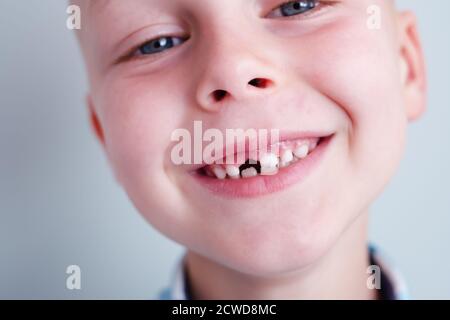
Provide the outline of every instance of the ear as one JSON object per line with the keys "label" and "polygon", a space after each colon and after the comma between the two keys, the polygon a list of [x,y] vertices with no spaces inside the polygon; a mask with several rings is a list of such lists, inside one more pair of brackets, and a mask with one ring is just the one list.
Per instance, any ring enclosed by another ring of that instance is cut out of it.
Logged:
{"label": "ear", "polygon": [[406,109],[406,114],[409,121],[413,121],[419,118],[426,110],[426,98],[427,86],[425,62],[424,56],[418,32],[417,20],[414,14],[410,12],[400,12],[398,15],[398,25],[400,48],[400,61],[403,92]]}
{"label": "ear", "polygon": [[103,131],[103,129],[100,122],[91,96],[89,94],[86,98],[86,101],[88,109],[90,122],[90,125],[97,138],[104,148],[105,144],[105,141]]}

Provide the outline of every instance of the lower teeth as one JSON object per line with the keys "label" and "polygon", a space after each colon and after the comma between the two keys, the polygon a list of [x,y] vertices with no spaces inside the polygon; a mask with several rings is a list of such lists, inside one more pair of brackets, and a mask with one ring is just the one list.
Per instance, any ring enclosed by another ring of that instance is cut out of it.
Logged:
{"label": "lower teeth", "polygon": [[254,162],[255,161],[247,160],[245,163],[240,166],[239,165],[239,169],[241,176],[244,171],[248,169],[253,168],[256,170],[257,174],[260,174],[261,172],[261,166],[260,161],[257,161],[256,164],[250,164]]}

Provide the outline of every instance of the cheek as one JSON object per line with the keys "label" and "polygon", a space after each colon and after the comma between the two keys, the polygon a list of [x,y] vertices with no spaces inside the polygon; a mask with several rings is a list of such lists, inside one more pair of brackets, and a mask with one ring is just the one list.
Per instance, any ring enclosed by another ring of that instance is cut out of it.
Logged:
{"label": "cheek", "polygon": [[309,85],[327,98],[346,115],[349,124],[348,137],[350,162],[364,170],[362,174],[367,175],[368,170],[381,170],[390,176],[398,162],[403,150],[407,120],[403,102],[398,63],[398,54],[395,42],[392,36],[394,28],[387,19],[382,30],[369,30],[366,26],[366,16],[344,19],[329,26],[326,31],[321,31],[306,39],[307,50],[303,49],[303,54],[306,61],[317,61],[306,68],[299,66],[299,71],[305,78]]}
{"label": "cheek", "polygon": [[167,145],[172,132],[180,122],[181,113],[176,111],[182,103],[167,92],[167,87],[163,84],[159,86],[150,80],[141,78],[131,79],[124,79],[107,81],[98,98],[101,109],[100,114],[106,141],[106,151],[115,172],[121,182],[130,185],[141,185],[148,176],[141,173],[150,172],[152,178],[158,179],[162,178]]}
{"label": "cheek", "polygon": [[[167,163],[168,147],[172,132],[177,128],[183,127],[185,103],[181,95],[174,95],[167,91],[169,84],[160,82],[157,86],[154,79],[141,78],[111,81],[106,81],[105,85],[97,96],[97,102],[100,106],[100,119],[104,128],[106,143],[106,152],[115,175],[137,209],[151,224],[169,237],[173,235],[173,226],[177,224],[186,224],[183,214],[185,210],[182,206],[182,196],[165,169]],[[183,239],[183,233],[179,232],[177,240]]]}

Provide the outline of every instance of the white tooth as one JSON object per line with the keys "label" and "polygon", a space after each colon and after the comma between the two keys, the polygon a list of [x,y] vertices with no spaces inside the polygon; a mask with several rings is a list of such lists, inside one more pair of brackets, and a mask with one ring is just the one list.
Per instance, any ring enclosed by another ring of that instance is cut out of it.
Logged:
{"label": "white tooth", "polygon": [[235,179],[241,178],[240,177],[240,172],[239,167],[232,165],[227,165],[226,168],[226,172],[230,178]]}
{"label": "white tooth", "polygon": [[272,153],[263,154],[260,158],[261,171],[260,175],[273,175],[277,173],[278,172],[279,158],[274,154]]}
{"label": "white tooth", "polygon": [[242,173],[241,173],[243,178],[248,178],[257,176],[258,174],[257,170],[255,168],[251,167],[252,168],[248,168],[242,171]]}
{"label": "white tooth", "polygon": [[280,161],[280,165],[279,166],[280,168],[284,168],[290,165],[292,163],[290,162],[286,162]]}
{"label": "white tooth", "polygon": [[307,144],[303,144],[299,146],[294,150],[294,154],[297,158],[301,159],[305,158],[308,155],[309,151],[309,146]]}
{"label": "white tooth", "polygon": [[221,180],[226,178],[226,173],[225,169],[220,166],[214,166],[212,170],[216,177]]}
{"label": "white tooth", "polygon": [[281,158],[280,165],[281,167],[285,167],[291,163],[289,162],[292,162],[294,158],[293,154],[291,150],[287,149],[288,150],[283,151]]}
{"label": "white tooth", "polygon": [[277,167],[279,163],[279,159],[278,158],[275,154],[271,153],[269,153],[262,155],[260,158],[260,163],[261,167],[271,168],[275,168]]}
{"label": "white tooth", "polygon": [[260,175],[266,175],[266,176],[270,175],[274,175],[278,173],[278,167],[273,168],[265,167],[261,167],[261,171]]}

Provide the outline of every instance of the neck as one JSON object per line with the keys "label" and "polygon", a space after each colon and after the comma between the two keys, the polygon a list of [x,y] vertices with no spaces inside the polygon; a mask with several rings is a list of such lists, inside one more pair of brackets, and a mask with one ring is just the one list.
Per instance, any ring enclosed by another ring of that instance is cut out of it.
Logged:
{"label": "neck", "polygon": [[213,299],[217,300],[226,299],[250,300],[255,299],[267,300],[288,299],[298,300],[307,299],[376,299],[376,291],[367,288],[368,275],[366,271],[369,264],[369,256],[367,242],[368,213],[364,212],[358,219],[353,222],[329,251],[312,265],[290,274],[268,279],[251,276],[226,267],[194,252],[188,251],[186,257],[186,265],[192,299]]}

